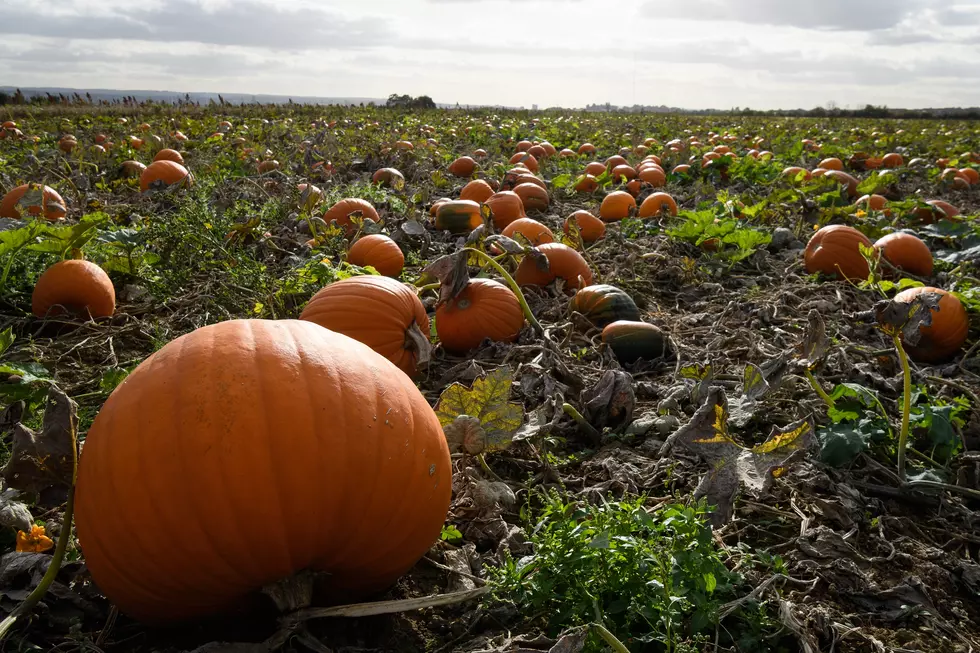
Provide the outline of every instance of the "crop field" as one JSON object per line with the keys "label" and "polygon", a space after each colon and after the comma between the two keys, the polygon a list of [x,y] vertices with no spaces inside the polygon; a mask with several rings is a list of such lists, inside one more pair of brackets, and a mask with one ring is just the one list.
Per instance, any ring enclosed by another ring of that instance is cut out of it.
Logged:
{"label": "crop field", "polygon": [[0,137],[0,614],[3,651],[596,652],[970,652],[980,648],[980,340],[980,124],[968,121],[800,118],[291,106],[6,107]]}

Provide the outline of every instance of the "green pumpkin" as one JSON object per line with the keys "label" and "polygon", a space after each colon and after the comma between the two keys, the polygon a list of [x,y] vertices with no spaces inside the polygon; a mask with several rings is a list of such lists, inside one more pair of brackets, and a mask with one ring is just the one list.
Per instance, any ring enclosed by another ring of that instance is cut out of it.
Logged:
{"label": "green pumpkin", "polygon": [[449,231],[455,235],[466,235],[483,223],[480,204],[470,200],[456,200],[440,204],[436,210],[435,226],[438,230]]}
{"label": "green pumpkin", "polygon": [[596,326],[601,328],[613,322],[622,320],[633,321],[640,321],[640,312],[630,295],[618,288],[608,284],[600,284],[585,287],[577,292],[573,297],[569,305],[569,313],[577,312],[585,316]]}
{"label": "green pumpkin", "polygon": [[652,360],[662,357],[669,353],[671,349],[668,337],[657,326],[637,321],[616,321],[606,326],[602,332],[602,341],[610,347],[620,362],[625,363],[631,363],[641,359]]}

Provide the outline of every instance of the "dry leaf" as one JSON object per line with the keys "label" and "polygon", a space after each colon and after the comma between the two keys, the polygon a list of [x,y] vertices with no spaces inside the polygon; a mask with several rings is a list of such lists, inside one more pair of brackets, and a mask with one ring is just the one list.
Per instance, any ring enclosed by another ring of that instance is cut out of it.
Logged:
{"label": "dry leaf", "polygon": [[51,488],[68,490],[73,482],[75,435],[77,428],[76,404],[59,389],[52,386],[47,397],[42,429],[38,434],[19,423],[14,426],[12,452],[2,474],[7,486],[27,492],[39,494]]}
{"label": "dry leaf", "polygon": [[[484,433],[485,441],[482,452],[486,452],[504,449],[509,445],[514,434],[520,427],[523,421],[523,408],[521,404],[509,402],[512,381],[511,370],[506,367],[501,367],[485,376],[475,379],[470,389],[459,383],[454,383],[443,392],[436,407],[436,413],[444,429],[455,422],[457,418],[464,417],[475,419]],[[460,437],[452,430],[465,427],[451,427],[447,437]],[[472,428],[472,423],[467,422],[466,429]]]}

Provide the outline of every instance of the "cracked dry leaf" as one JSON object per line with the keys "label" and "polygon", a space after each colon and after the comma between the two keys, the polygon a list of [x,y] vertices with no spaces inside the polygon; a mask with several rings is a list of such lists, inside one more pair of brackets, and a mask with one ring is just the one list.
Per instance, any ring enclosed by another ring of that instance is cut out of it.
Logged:
{"label": "cracked dry leaf", "polygon": [[932,312],[940,310],[939,302],[943,298],[940,294],[932,292],[922,292],[916,296],[908,303],[891,300],[882,301],[875,304],[873,309],[878,328],[889,336],[900,335],[904,343],[912,346],[918,345],[921,335],[920,327],[929,327],[932,323]]}
{"label": "cracked dry leaf", "polygon": [[437,280],[440,284],[439,295],[439,305],[454,299],[463,291],[469,281],[466,256],[462,253],[458,252],[438,258],[422,269],[419,285]]}
{"label": "cracked dry leaf", "polygon": [[626,426],[632,422],[635,405],[635,399],[632,376],[621,370],[606,370],[602,375],[595,386],[583,393],[582,398],[584,405],[584,416],[591,425],[600,431],[607,427],[615,431]]}
{"label": "cracked dry leaf", "polygon": [[478,418],[467,415],[459,415],[451,422],[442,427],[451,453],[464,452],[471,455],[477,455],[483,452],[487,445],[486,434]]}
{"label": "cracked dry leaf", "polygon": [[492,235],[486,238],[486,242],[487,246],[496,246],[502,251],[508,254],[523,254],[526,250],[522,244],[511,238],[501,235]]}
{"label": "cracked dry leaf", "polygon": [[804,338],[800,346],[800,354],[802,362],[812,371],[818,367],[826,355],[829,348],[829,340],[826,335],[826,325],[819,311],[811,309],[808,314],[808,323]]}
{"label": "cracked dry leaf", "polygon": [[691,392],[691,400],[695,403],[701,402],[715,378],[715,373],[713,367],[710,363],[706,364],[697,363],[680,368],[679,373],[680,378],[691,380],[695,382]]}
{"label": "cracked dry leaf", "polygon": [[14,489],[6,489],[0,495],[0,525],[10,527],[20,531],[29,531],[33,523],[33,518],[30,511],[25,504],[15,500],[19,497],[19,492]]}
{"label": "cracked dry leaf", "polygon": [[77,424],[76,403],[56,387],[50,387],[47,397],[42,429],[36,433],[19,423],[14,426],[11,455],[2,472],[6,485],[19,490],[39,494],[52,488],[66,490],[72,486]]}
{"label": "cracked dry leaf", "polygon": [[[476,420],[484,434],[484,448],[480,453],[502,450],[508,447],[514,434],[520,427],[523,421],[523,408],[521,404],[509,402],[511,391],[512,373],[509,367],[502,367],[474,380],[471,389],[459,383],[453,384],[443,391],[435,410],[444,430],[462,415]],[[472,428],[472,422],[468,422],[466,428]]]}

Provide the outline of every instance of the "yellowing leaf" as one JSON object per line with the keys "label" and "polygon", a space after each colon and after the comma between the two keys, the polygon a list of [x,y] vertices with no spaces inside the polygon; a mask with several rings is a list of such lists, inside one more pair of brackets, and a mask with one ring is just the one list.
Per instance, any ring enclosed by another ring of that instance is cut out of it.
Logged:
{"label": "yellowing leaf", "polygon": [[[519,404],[509,402],[511,390],[512,374],[509,368],[503,367],[474,380],[471,389],[459,383],[452,384],[441,395],[435,410],[449,442],[459,442],[461,447],[471,453],[474,447],[467,445],[475,438],[474,419],[484,431],[485,443],[482,452],[501,450],[508,446],[514,433],[519,429],[523,421],[523,407]],[[458,417],[468,419],[457,422]]]}

